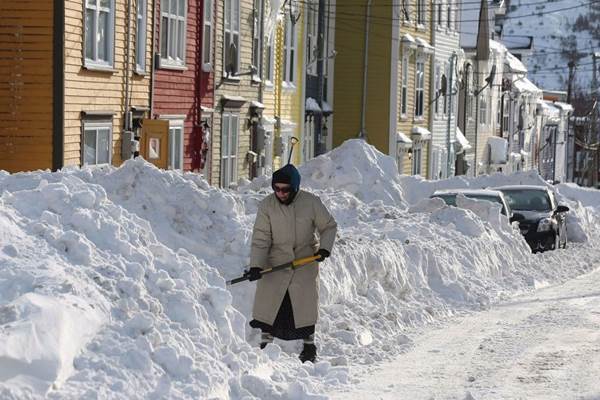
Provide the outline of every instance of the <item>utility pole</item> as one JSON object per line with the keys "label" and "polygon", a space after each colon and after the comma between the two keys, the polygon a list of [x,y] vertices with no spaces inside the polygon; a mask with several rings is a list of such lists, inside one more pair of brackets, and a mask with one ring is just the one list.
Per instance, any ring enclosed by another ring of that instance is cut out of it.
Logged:
{"label": "utility pole", "polygon": [[[568,65],[569,69],[568,86],[567,99],[567,103],[571,105],[572,95],[572,84],[574,79],[575,63],[574,61],[569,61]],[[594,61],[595,63],[595,58]]]}
{"label": "utility pole", "polygon": [[[596,61],[600,56],[600,53],[594,51],[592,54],[593,62],[592,96],[593,101],[596,102],[598,98],[597,64]],[[593,161],[593,166],[592,183],[593,187],[598,187],[598,171],[600,167],[600,158],[598,153],[600,149],[596,145],[596,149],[592,149],[594,162]],[[592,117],[592,132],[591,137],[593,142],[597,145],[600,141],[600,136],[597,130],[597,118],[598,116],[597,107],[594,107]]]}
{"label": "utility pole", "polygon": [[450,66],[449,73],[448,90],[447,92],[449,104],[448,112],[447,133],[446,141],[447,151],[447,156],[446,177],[449,178],[451,169],[451,133],[453,105],[452,99],[453,91],[453,84],[454,68],[457,55],[454,51],[450,57]]}

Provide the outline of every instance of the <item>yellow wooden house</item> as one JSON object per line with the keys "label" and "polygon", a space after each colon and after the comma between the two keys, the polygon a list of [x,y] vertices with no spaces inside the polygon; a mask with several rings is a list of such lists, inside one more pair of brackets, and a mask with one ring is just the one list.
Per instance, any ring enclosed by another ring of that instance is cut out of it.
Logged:
{"label": "yellow wooden house", "polygon": [[57,169],[69,165],[96,164],[119,164],[136,150],[133,139],[144,117],[148,116],[150,91],[152,16],[152,0],[65,0],[24,2],[20,0],[2,0],[0,6],[0,100],[0,168],[13,172],[40,169]]}
{"label": "yellow wooden house", "polygon": [[[342,10],[336,9],[335,38],[336,55],[335,60],[333,146],[338,146],[348,139],[362,137],[382,152],[396,158],[400,173],[427,176],[428,155],[431,139],[429,131],[430,69],[433,48],[430,44],[431,34],[429,29],[431,5],[429,1],[373,0],[370,7],[364,7],[364,0],[346,0]],[[362,11],[346,12],[350,9]]]}
{"label": "yellow wooden house", "polygon": [[265,39],[265,70],[264,109],[262,123],[270,139],[269,144],[272,147],[266,150],[268,154],[266,158],[267,171],[275,170],[290,162],[297,165],[302,162],[301,151],[304,139],[302,135],[304,125],[304,81],[305,77],[304,54],[304,44],[305,6],[302,2],[293,1],[285,3],[281,10],[268,10],[267,15],[274,13],[278,14],[271,29],[266,30],[268,35]]}

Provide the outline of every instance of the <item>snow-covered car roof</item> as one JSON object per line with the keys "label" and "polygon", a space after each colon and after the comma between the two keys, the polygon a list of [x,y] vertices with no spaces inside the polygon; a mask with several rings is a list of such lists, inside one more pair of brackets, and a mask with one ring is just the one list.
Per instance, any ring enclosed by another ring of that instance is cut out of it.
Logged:
{"label": "snow-covered car roof", "polygon": [[499,191],[504,190],[547,190],[549,189],[545,186],[535,185],[508,185],[504,186],[496,187],[493,189]]}
{"label": "snow-covered car roof", "polygon": [[485,189],[444,189],[440,190],[436,190],[432,195],[453,194],[476,195],[485,196],[502,196],[503,194],[499,190]]}

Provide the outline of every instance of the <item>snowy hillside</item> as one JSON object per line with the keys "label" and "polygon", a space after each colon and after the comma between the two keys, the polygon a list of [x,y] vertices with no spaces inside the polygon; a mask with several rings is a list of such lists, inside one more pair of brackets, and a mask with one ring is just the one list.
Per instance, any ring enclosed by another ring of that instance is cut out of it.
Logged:
{"label": "snowy hillside", "polygon": [[527,36],[531,36],[535,39],[533,53],[525,63],[529,71],[528,76],[538,87],[549,90],[557,90],[566,91],[568,79],[568,63],[569,59],[565,57],[565,51],[571,49],[581,53],[577,63],[576,82],[575,87],[589,93],[592,73],[592,59],[593,47],[598,52],[598,38],[593,39],[591,31],[597,31],[599,20],[592,20],[590,10],[591,2],[587,0],[556,0],[545,2],[521,0],[511,0],[507,12],[507,18],[504,25],[502,42],[509,48],[522,46],[528,42]]}
{"label": "snowy hillside", "polygon": [[321,265],[320,316],[317,332],[320,362],[303,365],[297,359],[300,342],[278,342],[258,351],[258,332],[248,327],[255,284],[246,282],[227,288],[224,280],[239,276],[248,262],[250,237],[258,201],[271,190],[267,179],[256,179],[233,191],[214,188],[194,174],[160,170],[138,158],[118,168],[70,168],[57,173],[41,172],[0,176],[0,399],[52,398],[207,399],[325,399],[324,389],[353,384],[352,365],[374,365],[410,348],[413,329],[462,312],[482,309],[501,299],[582,274],[600,262],[600,194],[568,184],[553,188],[572,209],[569,215],[570,248],[533,256],[520,234],[500,215],[499,208],[486,202],[465,201],[456,208],[426,198],[438,187],[481,187],[517,183],[545,184],[535,173],[430,182],[397,174],[394,161],[360,140],[353,140],[301,167],[302,187],[318,194],[339,222],[338,238],[331,258]]}

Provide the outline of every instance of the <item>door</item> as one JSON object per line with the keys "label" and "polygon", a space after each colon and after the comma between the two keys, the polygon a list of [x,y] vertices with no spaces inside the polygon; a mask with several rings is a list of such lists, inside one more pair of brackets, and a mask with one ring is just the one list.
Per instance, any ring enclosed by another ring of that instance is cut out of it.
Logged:
{"label": "door", "polygon": [[164,169],[168,168],[168,145],[169,121],[152,119],[144,119],[142,122],[142,132],[140,154],[145,160],[152,163],[159,168]]}

